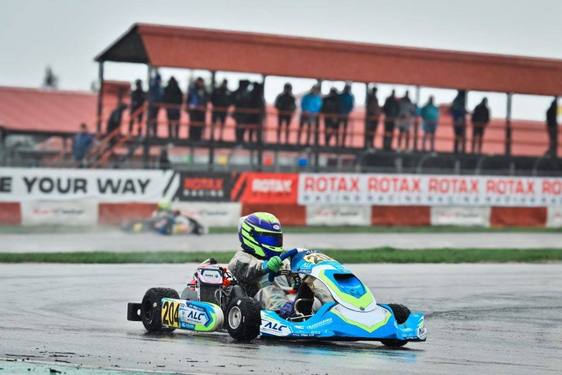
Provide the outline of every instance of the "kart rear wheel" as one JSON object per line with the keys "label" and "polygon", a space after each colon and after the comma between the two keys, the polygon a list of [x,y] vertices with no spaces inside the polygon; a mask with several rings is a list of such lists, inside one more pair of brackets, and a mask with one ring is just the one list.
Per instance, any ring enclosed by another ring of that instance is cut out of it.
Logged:
{"label": "kart rear wheel", "polygon": [[260,332],[261,319],[260,306],[258,302],[249,297],[242,297],[238,298],[234,298],[227,308],[226,321],[227,330],[231,337],[239,341],[249,341],[257,337]]}
{"label": "kart rear wheel", "polygon": [[[406,306],[399,304],[388,304],[387,306],[391,309],[397,323],[402,324],[407,320],[411,312]],[[404,346],[407,342],[406,340],[392,339],[384,339],[380,341],[386,346],[391,347],[395,347],[395,348]]]}
{"label": "kart rear wheel", "polygon": [[150,288],[145,294],[141,303],[140,313],[142,322],[145,328],[149,332],[171,332],[175,329],[162,326],[161,316],[162,298],[170,298],[179,299],[179,296],[176,290],[167,288]]}

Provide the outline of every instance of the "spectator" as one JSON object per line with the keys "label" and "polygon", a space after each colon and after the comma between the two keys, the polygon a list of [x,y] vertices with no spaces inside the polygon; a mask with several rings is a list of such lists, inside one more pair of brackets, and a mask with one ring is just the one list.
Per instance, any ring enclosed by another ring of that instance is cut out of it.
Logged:
{"label": "spectator", "polygon": [[205,86],[203,78],[198,77],[188,90],[187,100],[187,104],[190,121],[188,139],[197,141],[201,140],[205,124],[206,114],[206,110],[208,99],[208,95]]}
{"label": "spectator", "polygon": [[558,145],[558,134],[557,111],[557,97],[552,102],[546,113],[546,122],[549,141],[549,147],[546,154],[552,157],[557,157]]}
{"label": "spectator", "polygon": [[384,150],[392,150],[392,145],[394,133],[394,130],[400,107],[399,103],[395,95],[395,90],[392,90],[391,95],[385,99],[385,103],[383,107],[383,111],[385,116],[384,127],[384,137],[383,144]]}
{"label": "spectator", "polygon": [[107,135],[114,134],[118,134],[121,126],[122,119],[122,115],[124,111],[127,107],[127,105],[123,103],[119,103],[115,109],[112,112],[108,120],[107,127],[106,131]]}
{"label": "spectator", "polygon": [[212,93],[210,100],[212,104],[213,108],[212,113],[212,119],[213,131],[214,133],[214,126],[218,124],[219,128],[219,134],[218,138],[215,138],[213,133],[213,137],[219,141],[223,141],[224,131],[228,109],[231,103],[231,95],[228,89],[228,82],[225,78],[219,87],[215,88]]}
{"label": "spectator", "polygon": [[343,91],[338,97],[338,109],[341,123],[337,125],[341,130],[341,142],[340,146],[344,147],[346,143],[347,132],[349,119],[349,115],[354,107],[354,97],[351,91],[351,86],[348,82],[344,87]]}
{"label": "spectator", "polygon": [[262,135],[263,121],[265,113],[265,106],[266,108],[265,100],[263,94],[263,86],[260,82],[256,82],[252,84],[252,89],[250,93],[250,98],[248,118],[248,134],[249,142],[254,142],[258,143],[263,141]]}
{"label": "spectator", "polygon": [[400,151],[404,150],[405,151],[409,149],[410,134],[410,130],[415,119],[416,109],[416,105],[412,103],[411,99],[409,97],[409,91],[406,91],[404,96],[399,101],[399,110],[397,122],[397,126],[399,131],[398,138],[398,150]]}
{"label": "spectator", "polygon": [[236,123],[236,127],[235,134],[237,143],[240,144],[245,141],[244,139],[247,128],[249,110],[251,105],[251,100],[249,88],[251,82],[247,80],[240,80],[238,89],[234,92],[233,97],[233,103],[235,107],[234,118]]}
{"label": "spectator", "polygon": [[322,99],[320,95],[320,89],[319,85],[314,85],[309,92],[302,97],[301,102],[301,115],[298,132],[298,139],[297,141],[300,146],[301,142],[301,136],[303,128],[306,126],[306,146],[310,145],[310,138],[312,131],[316,140],[318,136],[318,119],[319,113],[322,107]]}
{"label": "spectator", "polygon": [[465,153],[466,135],[466,90],[459,90],[451,105],[451,112],[453,120],[454,134],[454,153]]}
{"label": "spectator", "polygon": [[142,82],[139,78],[135,82],[135,89],[131,92],[130,99],[130,110],[129,133],[130,136],[133,136],[135,121],[137,125],[137,135],[140,136],[143,117],[143,107],[146,99],[146,95],[142,87]]}
{"label": "spectator", "polygon": [[371,92],[367,94],[366,107],[365,136],[364,144],[366,148],[375,148],[375,141],[376,133],[378,126],[380,118],[381,110],[378,99],[377,94],[377,86],[371,88]]}
{"label": "spectator", "polygon": [[86,124],[82,123],[80,126],[80,130],[74,137],[73,144],[72,148],[73,158],[78,163],[80,167],[84,167],[84,160],[89,151],[93,144],[94,139],[93,135],[89,133]]}
{"label": "spectator", "polygon": [[147,137],[157,137],[157,128],[158,116],[160,108],[160,104],[162,100],[163,96],[163,92],[161,78],[160,74],[157,71],[150,81],[148,95],[149,105],[148,112]]}
{"label": "spectator", "polygon": [[164,90],[163,101],[166,105],[166,109],[168,124],[168,137],[178,139],[179,137],[180,107],[183,101],[183,94],[180,88],[176,79],[172,76],[169,80],[167,85]]}
{"label": "spectator", "polygon": [[296,109],[296,101],[294,96],[292,92],[292,86],[290,83],[286,83],[284,86],[283,92],[277,96],[274,105],[278,112],[277,143],[281,143],[281,134],[284,133],[285,135],[285,144],[289,143],[290,127],[291,121],[293,116]]}
{"label": "spectator", "polygon": [[471,145],[472,153],[482,153],[482,146],[484,131],[488,124],[490,120],[490,112],[487,106],[487,99],[485,96],[480,103],[476,106],[472,114],[471,120],[473,128],[473,133]]}
{"label": "spectator", "polygon": [[163,146],[161,147],[158,161],[159,165],[159,169],[163,170],[167,170],[171,168],[171,163],[169,159],[169,153],[168,148],[170,148],[169,144],[168,146]]}
{"label": "spectator", "polygon": [[422,149],[424,151],[426,151],[426,144],[428,140],[430,144],[429,149],[431,152],[435,152],[435,134],[438,123],[439,117],[439,109],[434,103],[434,97],[430,96],[426,104],[421,108],[420,113],[423,122],[422,126],[423,130]]}
{"label": "spectator", "polygon": [[339,105],[339,96],[336,88],[331,88],[329,94],[323,98],[322,107],[322,112],[324,117],[325,139],[325,145],[328,147],[333,136],[335,139],[335,146],[339,146],[339,133],[338,129],[339,123],[338,115]]}

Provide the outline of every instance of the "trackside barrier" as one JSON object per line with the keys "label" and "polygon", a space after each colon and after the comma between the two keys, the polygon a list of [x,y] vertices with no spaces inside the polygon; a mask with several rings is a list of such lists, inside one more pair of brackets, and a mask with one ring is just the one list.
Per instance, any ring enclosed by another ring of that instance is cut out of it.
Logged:
{"label": "trackside barrier", "polygon": [[268,211],[278,215],[284,225],[367,225],[400,226],[454,225],[477,226],[562,226],[562,178],[513,177],[505,176],[466,176],[450,175],[265,173],[253,172],[231,173],[143,170],[101,170],[0,168],[0,223],[5,225],[74,224],[78,225],[107,224],[118,224],[127,219],[149,217],[158,201],[164,198],[172,200],[175,208],[199,219],[209,226],[235,226],[239,216],[255,211]]}

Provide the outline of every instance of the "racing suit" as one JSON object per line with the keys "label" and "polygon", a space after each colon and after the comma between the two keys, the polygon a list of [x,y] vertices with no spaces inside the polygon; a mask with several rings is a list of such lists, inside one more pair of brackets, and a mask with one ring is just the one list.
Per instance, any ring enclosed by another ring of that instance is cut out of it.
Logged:
{"label": "racing suit", "polygon": [[[289,301],[285,292],[291,288],[286,277],[282,275],[275,278],[272,284],[269,280],[269,273],[263,269],[263,261],[246,252],[239,251],[235,253],[228,265],[228,269],[236,279],[242,288],[247,292],[249,296],[253,296],[261,305],[263,309],[272,310],[279,310],[283,305]],[[289,266],[288,261],[284,261],[282,269],[288,269]]]}

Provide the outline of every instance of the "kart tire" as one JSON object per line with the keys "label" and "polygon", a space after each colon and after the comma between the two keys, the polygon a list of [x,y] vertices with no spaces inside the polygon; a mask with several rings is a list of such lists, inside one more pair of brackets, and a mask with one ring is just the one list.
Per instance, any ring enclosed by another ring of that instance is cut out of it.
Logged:
{"label": "kart tire", "polygon": [[260,332],[261,318],[261,308],[259,303],[252,298],[248,297],[242,297],[238,298],[234,298],[227,308],[227,312],[225,318],[226,327],[228,332],[231,337],[238,341],[248,341],[252,340],[258,336]]}
{"label": "kart tire", "polygon": [[410,315],[410,310],[406,306],[399,304],[388,304],[388,307],[390,307],[398,324],[403,324],[407,320]]}
{"label": "kart tire", "polygon": [[[387,306],[391,309],[394,315],[395,319],[398,324],[403,324],[408,318],[411,312],[406,306],[399,304],[388,304]],[[396,348],[404,346],[407,342],[406,340],[392,339],[384,339],[380,341],[386,346]]]}
{"label": "kart tire", "polygon": [[162,325],[161,316],[162,298],[170,298],[179,299],[179,296],[176,290],[167,288],[150,288],[145,294],[141,303],[140,316],[141,314],[141,320],[145,328],[149,332],[170,332],[174,331],[174,328],[167,328]]}

